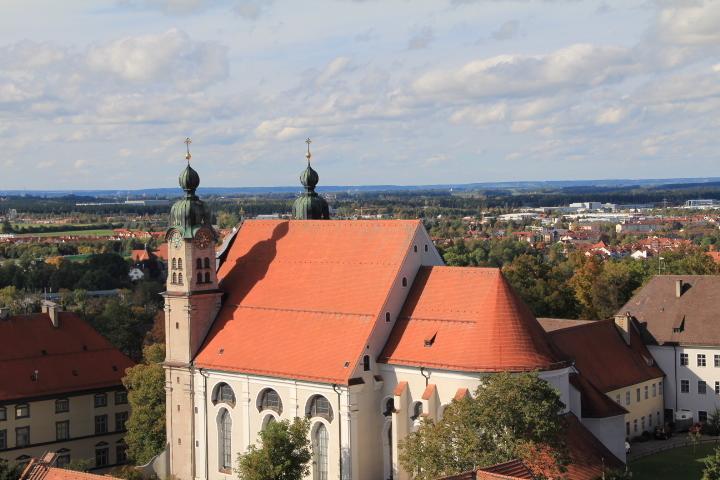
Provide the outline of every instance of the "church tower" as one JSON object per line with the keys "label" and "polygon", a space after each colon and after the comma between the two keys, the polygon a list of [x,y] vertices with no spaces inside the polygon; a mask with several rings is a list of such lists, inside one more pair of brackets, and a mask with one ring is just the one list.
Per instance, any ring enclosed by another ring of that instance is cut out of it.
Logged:
{"label": "church tower", "polygon": [[171,209],[166,239],[168,246],[168,267],[167,287],[164,293],[165,309],[166,361],[165,359],[167,435],[170,474],[181,479],[194,479],[195,459],[193,417],[195,403],[203,400],[194,398],[193,369],[191,362],[197,353],[220,307],[222,294],[218,288],[215,249],[217,235],[211,223],[210,211],[196,193],[200,180],[198,173],[190,166],[190,138],[186,139],[188,164],[179,177],[179,183],[184,192],[184,197],[176,202]]}
{"label": "church tower", "polygon": [[311,159],[310,146],[311,140],[308,138],[306,142],[308,146],[306,155],[307,163],[306,169],[301,173],[300,178],[301,184],[305,187],[305,191],[296,199],[293,205],[293,218],[298,220],[319,219],[330,219],[328,202],[314,191],[319,179],[319,174],[310,166],[310,157]]}

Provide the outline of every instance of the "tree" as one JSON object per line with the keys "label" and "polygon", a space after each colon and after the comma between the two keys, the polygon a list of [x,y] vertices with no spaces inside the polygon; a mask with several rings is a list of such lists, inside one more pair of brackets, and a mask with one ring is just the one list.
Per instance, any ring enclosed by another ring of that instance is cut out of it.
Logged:
{"label": "tree", "polygon": [[561,436],[564,426],[560,412],[565,408],[555,389],[533,373],[512,374],[507,372],[487,376],[476,390],[473,397],[454,401],[445,409],[442,420],[437,422],[423,420],[417,431],[409,434],[400,446],[400,460],[404,468],[420,479],[432,479],[471,470],[520,457],[529,451],[528,443],[532,443],[545,455],[551,451],[559,468],[562,464],[566,451]]}
{"label": "tree", "polygon": [[309,474],[309,463],[312,457],[308,432],[310,425],[309,420],[305,418],[295,418],[291,424],[288,420],[277,422],[270,422],[259,434],[260,446],[251,445],[247,452],[238,456],[238,467],[235,471],[242,480],[299,480]]}
{"label": "tree", "polygon": [[720,448],[715,448],[713,455],[703,460],[705,466],[703,472],[702,480],[720,480]]}
{"label": "tree", "polygon": [[144,362],[127,370],[122,382],[128,391],[128,399],[131,409],[131,414],[126,424],[127,432],[125,436],[125,440],[128,446],[128,455],[138,464],[146,463],[163,450],[166,442],[165,427],[165,376],[161,363],[164,359],[165,353],[163,344],[154,344],[143,348]]}
{"label": "tree", "polygon": [[0,480],[17,480],[21,474],[20,469],[16,466],[12,466],[4,459],[0,458]]}

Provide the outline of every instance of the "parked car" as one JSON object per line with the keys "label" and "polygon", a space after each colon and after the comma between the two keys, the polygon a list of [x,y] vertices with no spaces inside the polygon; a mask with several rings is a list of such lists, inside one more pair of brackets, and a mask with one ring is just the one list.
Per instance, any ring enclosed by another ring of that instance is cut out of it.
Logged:
{"label": "parked car", "polygon": [[661,426],[656,426],[654,430],[654,437],[657,439],[667,440],[668,439],[672,436],[672,433],[668,425],[665,425]]}

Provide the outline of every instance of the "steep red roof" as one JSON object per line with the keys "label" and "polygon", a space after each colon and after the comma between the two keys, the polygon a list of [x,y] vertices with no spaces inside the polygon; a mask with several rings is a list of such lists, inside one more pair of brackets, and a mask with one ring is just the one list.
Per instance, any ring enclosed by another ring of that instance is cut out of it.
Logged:
{"label": "steep red roof", "polygon": [[562,329],[574,326],[595,322],[595,320],[582,320],[568,319],[546,318],[538,318],[538,323],[539,322],[546,332],[551,332],[555,330]]}
{"label": "steep red roof", "polygon": [[579,372],[601,391],[606,393],[621,388],[658,378],[664,377],[664,372],[655,364],[652,356],[647,349],[638,331],[631,327],[629,347],[616,327],[613,318],[554,330],[548,333],[554,344],[567,356],[575,361],[575,365]]}
{"label": "steep red roof", "polygon": [[393,364],[423,366],[462,371],[521,371],[555,368],[561,360],[551,345],[545,332],[529,310],[513,291],[497,268],[422,267],[418,273],[408,298],[381,357],[381,361]]}
{"label": "steep red roof", "polygon": [[[89,325],[73,313],[61,312],[59,328],[53,327],[48,314],[37,314],[14,316],[0,321],[0,400],[12,400],[116,386],[120,385],[126,368],[133,366],[133,362],[113,346]],[[37,380],[33,380],[33,374],[37,370]]]}
{"label": "steep red roof", "polygon": [[421,224],[417,221],[324,221],[250,220],[244,223],[229,249],[219,271],[220,287],[226,294],[223,306],[195,362],[201,367],[335,383],[346,383],[363,351],[367,340],[405,257],[412,249],[412,238]]}
{"label": "steep red roof", "polygon": [[52,453],[45,455],[45,458],[41,459],[33,458],[23,470],[19,480],[117,480],[117,478],[109,475],[99,475],[90,473],[64,469],[51,466],[54,463],[56,455]]}

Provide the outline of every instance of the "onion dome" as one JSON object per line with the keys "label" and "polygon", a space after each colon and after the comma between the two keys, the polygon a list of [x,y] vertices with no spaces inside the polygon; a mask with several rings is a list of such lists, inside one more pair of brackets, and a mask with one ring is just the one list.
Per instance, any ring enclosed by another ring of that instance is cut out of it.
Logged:
{"label": "onion dome", "polygon": [[305,140],[308,145],[306,156],[308,164],[306,168],[300,175],[300,182],[305,187],[305,191],[296,199],[293,205],[293,218],[298,220],[319,219],[330,219],[328,202],[314,191],[319,179],[319,174],[311,167],[310,162],[311,155],[310,150],[310,139]]}
{"label": "onion dome", "polygon": [[200,183],[200,178],[198,173],[190,166],[189,161],[191,157],[189,150],[189,139],[187,139],[188,151],[186,158],[188,160],[188,164],[178,177],[180,187],[185,191],[185,196],[173,204],[171,208],[169,220],[169,227],[168,231],[174,229],[179,231],[184,238],[193,238],[198,229],[204,226],[211,227],[212,223],[210,211],[204,203],[196,194],[196,190]]}

